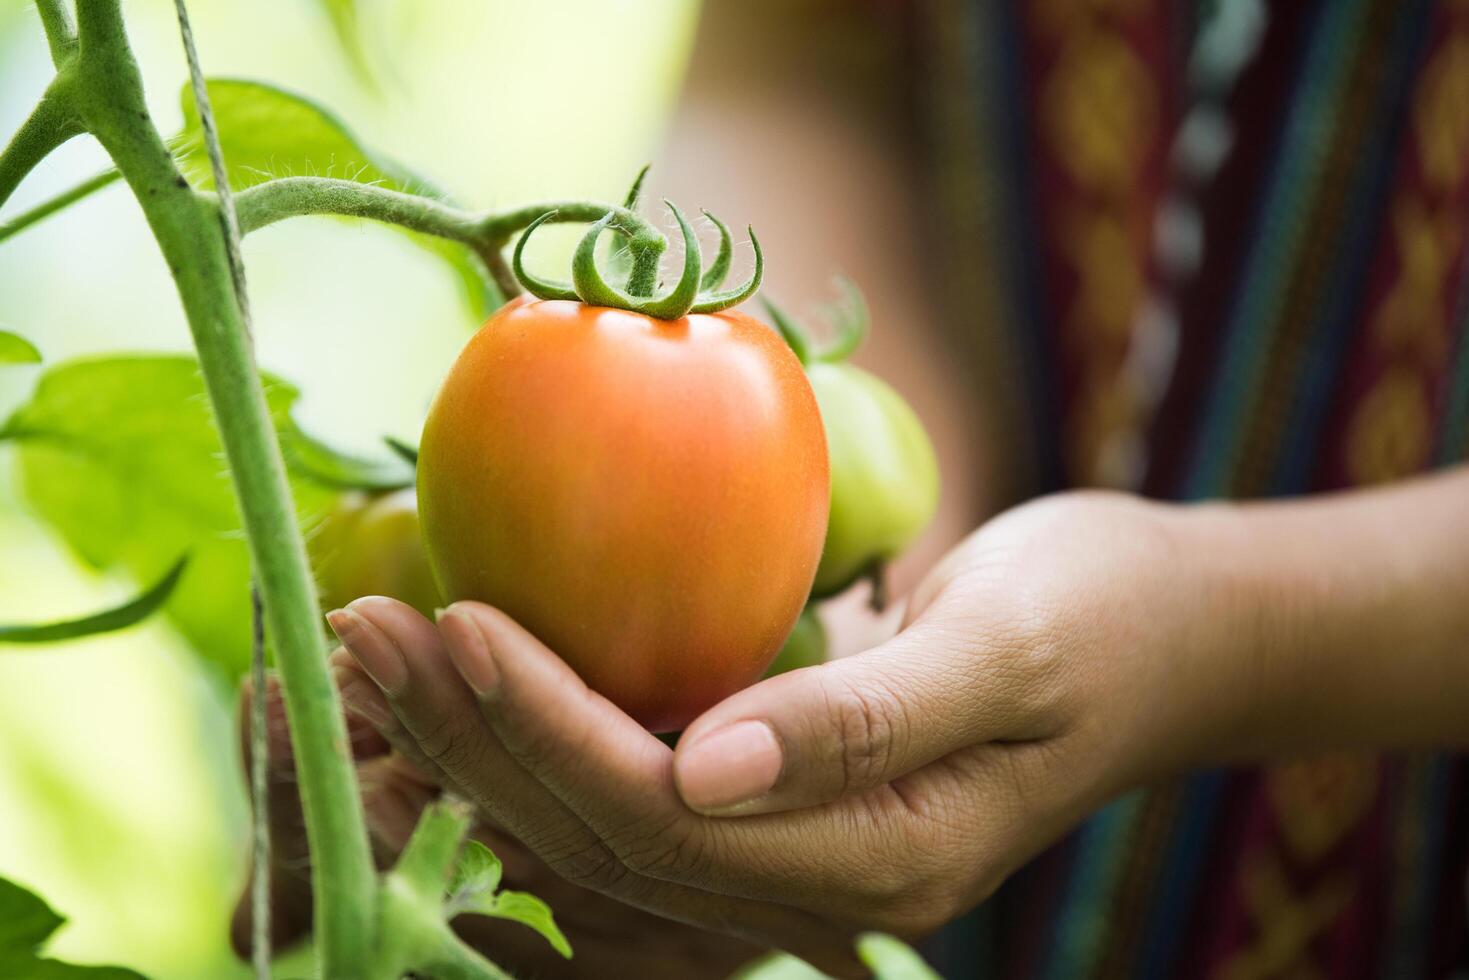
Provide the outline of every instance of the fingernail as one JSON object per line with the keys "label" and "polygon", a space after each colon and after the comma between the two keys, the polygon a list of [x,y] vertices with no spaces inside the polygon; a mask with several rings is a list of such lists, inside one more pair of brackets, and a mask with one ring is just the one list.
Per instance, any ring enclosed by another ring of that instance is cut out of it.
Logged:
{"label": "fingernail", "polygon": [[699,739],[687,750],[677,754],[675,762],[676,775],[680,792],[685,802],[693,809],[705,812],[735,810],[762,797],[774,787],[783,766],[782,749],[772,729],[764,721],[742,721],[715,731]]}
{"label": "fingernail", "polygon": [[343,645],[367,674],[385,691],[393,694],[404,685],[408,678],[407,665],[400,650],[383,632],[350,609],[338,609],[328,613],[325,617]]}
{"label": "fingernail", "polygon": [[500,676],[486,636],[472,616],[464,612],[451,608],[441,612],[438,621],[451,659],[466,683],[482,698],[492,694],[499,688]]}
{"label": "fingernail", "polygon": [[358,671],[348,667],[340,666],[333,669],[333,677],[343,702],[348,710],[364,719],[381,732],[392,731],[396,726],[396,718],[384,695],[377,687],[364,681]]}

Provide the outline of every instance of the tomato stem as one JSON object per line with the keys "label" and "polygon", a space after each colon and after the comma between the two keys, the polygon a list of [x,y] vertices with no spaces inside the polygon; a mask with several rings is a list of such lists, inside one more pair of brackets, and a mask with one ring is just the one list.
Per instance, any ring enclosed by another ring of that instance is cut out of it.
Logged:
{"label": "tomato stem", "polygon": [[147,111],[140,72],[128,43],[119,0],[88,0],[78,6],[79,42],[77,57],[57,79],[74,76],[76,114],[112,158],[139,203],[174,278],[196,346],[200,366],[225,451],[282,680],[313,860],[316,932],[322,975],[329,978],[368,978],[376,934],[374,872],[340,705],[323,654],[315,591],[287,483],[281,453],[264,396],[233,271],[218,196],[192,191]]}

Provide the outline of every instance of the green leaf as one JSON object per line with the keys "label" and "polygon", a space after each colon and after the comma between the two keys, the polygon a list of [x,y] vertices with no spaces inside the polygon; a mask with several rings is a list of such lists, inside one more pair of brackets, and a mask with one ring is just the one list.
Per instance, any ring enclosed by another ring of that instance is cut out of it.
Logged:
{"label": "green leaf", "polygon": [[869,932],[858,937],[857,948],[859,958],[871,969],[878,980],[943,980],[925,961],[919,954],[904,942],[888,934]]}
{"label": "green leaf", "polygon": [[39,957],[38,948],[66,921],[35,894],[8,880],[0,877],[0,977],[24,978],[28,980],[143,980],[140,974],[124,968],[101,966],[79,966]]}
{"label": "green leaf", "polygon": [[450,908],[461,906],[466,909],[470,907],[468,903],[491,897],[499,886],[502,874],[502,865],[497,856],[483,843],[472,839],[466,841],[460,853],[448,887],[449,903]]}
{"label": "green leaf", "polygon": [[469,910],[494,917],[516,921],[528,926],[541,934],[556,951],[565,958],[570,959],[573,954],[569,943],[555,922],[550,908],[542,899],[528,893],[513,891],[503,891],[495,895],[492,906],[487,908],[476,908]]}
{"label": "green leaf", "polygon": [[[224,667],[233,677],[249,663],[251,628],[248,552],[221,445],[194,358],[185,356],[122,356],[68,361],[44,371],[30,401],[16,410],[0,431],[0,437],[18,442],[22,490],[33,508],[89,564],[102,570],[122,566],[143,582],[157,580],[183,553],[191,554],[190,564],[163,608],[203,657]],[[291,483],[300,518],[308,526],[335,501],[338,493],[296,474]],[[287,424],[296,389],[266,377],[267,401],[278,428]]]}
{"label": "green leaf", "polygon": [[287,423],[280,430],[282,449],[287,464],[292,470],[325,486],[346,490],[361,490],[373,492],[398,490],[415,485],[415,471],[396,454],[388,459],[372,460],[341,452],[305,432],[293,416],[288,416]]}
{"label": "green leaf", "polygon": [[555,923],[551,910],[543,900],[528,893],[513,891],[496,892],[502,877],[502,863],[487,846],[475,840],[467,840],[461,850],[450,880],[445,911],[446,919],[461,914],[476,914],[517,921],[539,932],[559,954],[568,959],[573,955],[570,944]]}
{"label": "green leaf", "polygon": [[384,443],[400,458],[416,469],[419,456],[418,448],[392,436],[384,436]]}
{"label": "green leaf", "polygon": [[372,62],[367,56],[361,31],[357,0],[317,0],[318,4],[328,16],[339,47],[359,79],[371,88],[376,89],[377,81]]}
{"label": "green leaf", "polygon": [[[306,97],[264,83],[231,79],[210,79],[206,84],[232,189],[238,190],[284,176],[322,176],[358,181],[450,202],[448,195],[428,180],[365,146],[336,114]],[[461,244],[401,229],[396,229],[448,263],[460,279],[465,297],[477,316],[498,305],[498,294],[469,250]],[[181,96],[185,125],[175,144],[180,164],[199,187],[214,186],[191,86],[185,85]]]}
{"label": "green leaf", "polygon": [[0,330],[0,364],[29,364],[40,363],[42,359],[39,351],[33,344],[16,334],[5,330]]}
{"label": "green leaf", "polygon": [[156,611],[173,592],[187,564],[187,556],[182,558],[156,583],[143,593],[126,603],[108,610],[71,620],[40,625],[0,626],[0,642],[21,643],[42,643],[59,641],[115,631],[136,624]]}

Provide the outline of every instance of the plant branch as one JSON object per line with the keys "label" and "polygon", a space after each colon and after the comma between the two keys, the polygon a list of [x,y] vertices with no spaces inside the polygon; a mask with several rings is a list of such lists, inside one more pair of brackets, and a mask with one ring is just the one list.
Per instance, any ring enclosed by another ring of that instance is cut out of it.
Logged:
{"label": "plant branch", "polygon": [[77,38],[74,26],[65,0],[35,0],[38,13],[46,35],[53,63],[59,69],[75,53],[77,46]]}
{"label": "plant branch", "polygon": [[97,191],[110,185],[120,178],[121,174],[115,168],[103,172],[17,215],[8,221],[0,223],[0,242]]}
{"label": "plant branch", "polygon": [[447,801],[434,804],[425,810],[391,873],[402,881],[421,898],[431,902],[436,907],[442,903],[448,876],[470,822],[468,807],[461,803]]}
{"label": "plant branch", "polygon": [[342,711],[323,656],[315,590],[285,476],[284,466],[235,290],[217,196],[196,194],[177,168],[147,110],[140,72],[129,47],[117,0],[86,0],[78,9],[80,40],[76,70],[77,104],[84,123],[107,150],[139,202],[173,276],[184,307],[236,491],[267,625],[276,653],[292,737],[314,870],[315,922],[321,975],[330,980],[370,978],[377,923],[374,872]]}
{"label": "plant branch", "polygon": [[529,205],[502,212],[470,212],[430,198],[348,180],[312,177],[289,177],[271,180],[239,192],[235,197],[241,233],[246,234],[287,218],[305,215],[334,215],[367,218],[462,243],[478,254],[507,298],[521,291],[502,253],[511,238],[547,212],[556,212],[551,222],[594,222],[613,212],[612,226],[631,238],[640,251],[662,252],[664,237],[635,212],[606,203],[591,201],[560,201]]}
{"label": "plant branch", "polygon": [[73,75],[68,71],[57,75],[47,88],[42,98],[0,154],[0,207],[4,204],[24,177],[55,149],[84,131],[74,106]]}

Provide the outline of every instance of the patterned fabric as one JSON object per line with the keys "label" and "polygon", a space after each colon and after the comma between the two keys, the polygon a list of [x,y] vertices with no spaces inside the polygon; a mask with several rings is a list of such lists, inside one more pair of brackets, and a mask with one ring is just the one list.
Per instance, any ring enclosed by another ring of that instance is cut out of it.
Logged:
{"label": "patterned fabric", "polygon": [[[1469,458],[1469,0],[922,0],[914,5],[916,66],[952,308],[950,317],[993,402],[994,441],[1013,450],[1016,496],[1072,485],[1114,485],[1175,499],[1286,495],[1377,483]],[[935,943],[948,975],[1035,978],[1218,978],[1224,980],[1447,977],[1465,960],[1465,875],[1469,862],[1469,766],[1462,757],[1424,754],[1386,757],[1336,756],[1262,768],[1205,772],[1136,793],[1109,806],[1006,884],[997,896]]]}

